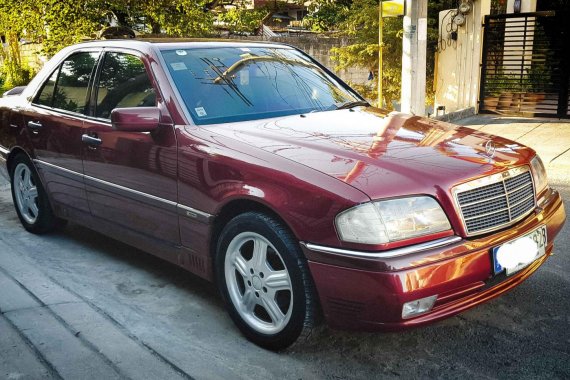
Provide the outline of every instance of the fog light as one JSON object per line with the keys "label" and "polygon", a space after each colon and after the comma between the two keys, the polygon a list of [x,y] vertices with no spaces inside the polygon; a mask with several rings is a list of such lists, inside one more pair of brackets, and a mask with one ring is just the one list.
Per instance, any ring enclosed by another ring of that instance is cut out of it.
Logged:
{"label": "fog light", "polygon": [[402,318],[405,319],[410,318],[417,315],[425,313],[431,310],[437,298],[437,294],[432,296],[408,302],[403,305],[402,314]]}

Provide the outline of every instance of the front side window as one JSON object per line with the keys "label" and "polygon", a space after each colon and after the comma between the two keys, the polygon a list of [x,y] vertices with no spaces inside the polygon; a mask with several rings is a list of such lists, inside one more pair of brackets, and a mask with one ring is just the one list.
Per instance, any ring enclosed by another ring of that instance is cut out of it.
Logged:
{"label": "front side window", "polygon": [[211,124],[250,120],[337,109],[340,104],[361,100],[357,95],[344,87],[334,78],[299,52],[293,49],[274,47],[224,47],[222,48],[198,48],[171,50],[165,50],[161,52],[167,67],[182,98],[196,124]]}
{"label": "front side window", "polygon": [[98,52],[83,52],[74,54],[67,58],[45,83],[43,87],[36,98],[35,103],[72,112],[81,113],[85,113],[88,100],[87,98],[89,85],[99,54]]}
{"label": "front side window", "polygon": [[95,112],[95,116],[101,118],[109,119],[112,110],[116,108],[152,106],[156,106],[156,96],[150,80],[143,63],[137,56],[131,54],[121,53],[107,53],[105,57],[99,80],[97,87],[97,100]]}

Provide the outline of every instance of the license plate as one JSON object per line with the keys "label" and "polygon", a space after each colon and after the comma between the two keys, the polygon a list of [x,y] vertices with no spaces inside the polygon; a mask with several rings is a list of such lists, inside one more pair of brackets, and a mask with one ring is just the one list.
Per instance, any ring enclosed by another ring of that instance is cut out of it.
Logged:
{"label": "license plate", "polygon": [[492,253],[494,268],[494,273],[498,274],[504,271],[509,276],[521,270],[545,254],[547,243],[547,227],[543,225],[535,230],[518,238],[492,249]]}

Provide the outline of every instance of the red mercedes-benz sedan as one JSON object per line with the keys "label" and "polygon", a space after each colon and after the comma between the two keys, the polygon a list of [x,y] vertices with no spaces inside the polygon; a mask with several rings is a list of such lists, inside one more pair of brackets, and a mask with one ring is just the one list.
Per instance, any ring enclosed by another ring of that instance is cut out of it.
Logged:
{"label": "red mercedes-benz sedan", "polygon": [[13,91],[0,100],[0,157],[11,184],[15,207],[24,228],[34,233],[45,233],[71,220],[161,257],[217,284],[233,320],[246,337],[265,348],[282,349],[309,333],[322,314],[332,327],[371,330],[393,330],[417,326],[449,317],[512,289],[536,271],[553,251],[553,241],[565,222],[565,211],[559,193],[549,186],[542,161],[532,149],[502,138],[436,121],[374,108],[319,63],[290,46],[266,43],[203,41],[97,41],[68,47],[51,59],[27,87]]}

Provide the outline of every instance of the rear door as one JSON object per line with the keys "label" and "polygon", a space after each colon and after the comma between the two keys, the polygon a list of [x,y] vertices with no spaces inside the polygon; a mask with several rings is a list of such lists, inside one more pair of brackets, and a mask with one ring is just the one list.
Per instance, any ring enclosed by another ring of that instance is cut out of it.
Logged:
{"label": "rear door", "polygon": [[70,55],[56,68],[42,85],[27,109],[23,111],[23,121],[33,146],[35,162],[42,175],[45,185],[52,198],[55,207],[61,207],[65,210],[70,207],[85,212],[89,212],[83,179],[82,150],[81,138],[84,128],[83,121],[86,113],[90,90],[96,67],[101,52],[97,49],[75,52]]}
{"label": "rear door", "polygon": [[[83,137],[85,142],[83,149],[85,180],[88,200],[92,214],[96,217],[157,239],[177,245],[180,241],[177,214],[177,150],[174,129],[160,93],[150,70],[140,53],[128,50],[121,51],[107,51],[102,59],[102,63],[96,78],[92,99],[93,107],[90,119],[86,121],[86,126]],[[158,106],[162,113],[162,124],[155,132],[127,132],[113,130],[109,117],[114,108],[144,107]]]}

